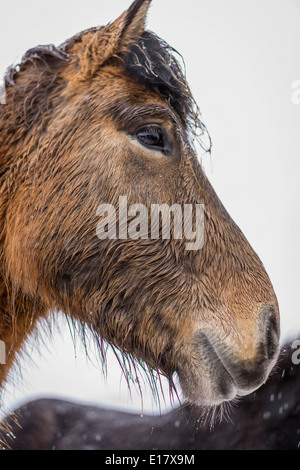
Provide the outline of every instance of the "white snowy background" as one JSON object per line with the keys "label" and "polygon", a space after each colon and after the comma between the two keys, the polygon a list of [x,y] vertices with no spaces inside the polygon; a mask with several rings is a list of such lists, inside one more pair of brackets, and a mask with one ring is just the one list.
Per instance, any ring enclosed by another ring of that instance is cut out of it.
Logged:
{"label": "white snowy background", "polygon": [[[148,27],[182,53],[185,60],[189,82],[213,141],[212,156],[199,155],[208,176],[223,203],[264,263],[278,296],[282,320],[282,343],[291,338],[300,339],[299,307],[298,303],[300,254],[299,248],[300,232],[299,216],[300,174],[300,93],[295,93],[294,87],[300,79],[300,0],[153,0],[148,19]],[[108,361],[108,378],[104,378],[98,361],[89,362],[79,342],[75,349],[65,321],[62,316],[54,327],[52,338],[38,344],[32,341],[27,349],[28,354],[21,362],[21,376],[15,374],[6,391],[5,404],[10,409],[30,399],[44,396],[57,397],[141,412],[142,406],[138,389],[130,395],[117,363],[110,355]],[[8,65],[18,62],[26,50],[39,44],[53,43],[57,45],[81,30],[113,20],[130,5],[130,0],[14,0],[14,2],[1,1],[0,16],[0,76],[3,76]],[[159,409],[145,385],[144,394],[144,412],[157,413]],[[161,401],[162,410],[169,409],[170,403]]]}

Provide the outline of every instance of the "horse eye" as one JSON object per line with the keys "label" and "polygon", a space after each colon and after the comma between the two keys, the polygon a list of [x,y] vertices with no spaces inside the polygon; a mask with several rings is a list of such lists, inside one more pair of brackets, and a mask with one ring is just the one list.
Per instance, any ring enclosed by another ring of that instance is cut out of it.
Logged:
{"label": "horse eye", "polygon": [[169,154],[169,147],[164,131],[160,127],[156,125],[146,126],[141,128],[136,131],[134,135],[137,140],[145,147],[163,152],[165,154]]}

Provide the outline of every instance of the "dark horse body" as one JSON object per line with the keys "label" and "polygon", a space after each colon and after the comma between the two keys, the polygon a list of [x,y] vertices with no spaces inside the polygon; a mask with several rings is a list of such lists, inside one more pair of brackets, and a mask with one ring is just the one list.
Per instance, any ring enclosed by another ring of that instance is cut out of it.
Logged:
{"label": "dark horse body", "polygon": [[[73,37],[60,47],[40,46],[27,52],[19,66],[10,68],[5,78],[6,104],[0,107],[0,339],[6,346],[6,363],[0,365],[0,387],[4,383],[27,337],[35,328],[38,321],[61,309],[69,320],[91,330],[104,359],[107,342],[133,361],[140,361],[163,374],[172,382],[173,373],[178,374],[184,396],[189,403],[205,407],[211,407],[251,393],[264,383],[277,360],[279,348],[279,308],[272,285],[260,260],[222,205],[199,164],[192,145],[193,134],[206,132],[182,71],[172,49],[154,34],[145,30],[145,19],[151,0],[137,0],[116,21],[104,27],[92,28]],[[148,208],[152,205],[205,205],[204,246],[198,251],[186,250],[186,239],[176,239],[172,225],[170,239],[131,238],[99,239],[96,232],[99,204],[116,205],[121,196],[126,196],[130,205],[139,203]]]}
{"label": "dark horse body", "polygon": [[189,450],[297,450],[300,446],[300,366],[294,365],[291,360],[291,349],[287,347],[281,357],[276,371],[267,383],[256,392],[244,398],[233,411],[229,421],[224,420],[210,429],[199,422],[197,409],[187,406],[160,417],[142,416],[61,401],[44,399],[29,403],[20,408],[8,421],[10,428],[3,437],[7,442],[7,447],[13,449],[54,450],[117,450]]}

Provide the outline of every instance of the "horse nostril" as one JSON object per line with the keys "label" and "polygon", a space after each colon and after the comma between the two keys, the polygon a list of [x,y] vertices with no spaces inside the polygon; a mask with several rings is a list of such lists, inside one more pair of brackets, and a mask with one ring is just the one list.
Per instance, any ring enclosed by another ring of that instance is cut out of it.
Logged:
{"label": "horse nostril", "polygon": [[275,311],[273,307],[268,309],[268,312],[263,312],[267,317],[266,322],[265,339],[267,358],[271,360],[274,358],[278,350],[279,342],[279,325]]}

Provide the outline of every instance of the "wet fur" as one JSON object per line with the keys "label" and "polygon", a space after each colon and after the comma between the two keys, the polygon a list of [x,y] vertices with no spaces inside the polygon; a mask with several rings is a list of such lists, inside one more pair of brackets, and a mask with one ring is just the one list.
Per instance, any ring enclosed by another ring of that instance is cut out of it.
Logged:
{"label": "wet fur", "polygon": [[[0,302],[0,337],[7,345],[7,364],[0,367],[0,383],[3,384],[28,335],[34,331],[37,321],[61,309],[70,322],[82,326],[82,337],[87,329],[91,330],[99,347],[100,357],[105,358],[106,342],[127,357],[133,367],[136,360],[164,374],[172,382],[173,372],[181,370],[183,384],[192,384],[196,393],[195,373],[204,368],[211,375],[213,365],[202,363],[194,336],[205,325],[219,330],[221,339],[228,342],[229,335],[236,353],[243,351],[246,344],[249,362],[257,356],[257,350],[253,338],[258,306],[271,300],[277,307],[277,301],[269,279],[258,257],[222,205],[206,177],[194,153],[192,135],[197,134],[211,143],[181,69],[172,49],[152,33],[144,31],[144,20],[149,1],[138,0],[108,27],[93,28],[75,36],[61,46],[40,46],[27,52],[19,66],[10,68],[6,76],[6,105],[0,105]],[[127,195],[129,204],[139,202],[149,206],[154,203],[203,203],[205,207],[205,235],[207,242],[201,253],[185,252],[185,240],[123,240],[98,242],[96,208],[103,202],[117,205],[118,195]],[[146,152],[133,150],[127,135],[151,118],[174,129],[175,148],[173,158],[156,160]]]}

